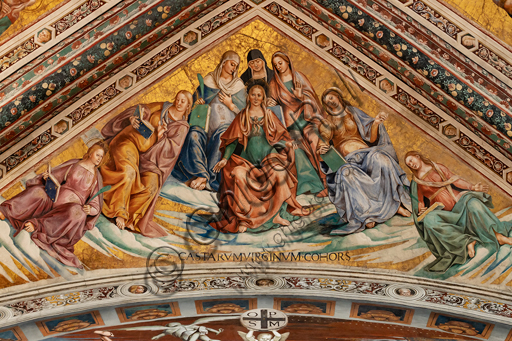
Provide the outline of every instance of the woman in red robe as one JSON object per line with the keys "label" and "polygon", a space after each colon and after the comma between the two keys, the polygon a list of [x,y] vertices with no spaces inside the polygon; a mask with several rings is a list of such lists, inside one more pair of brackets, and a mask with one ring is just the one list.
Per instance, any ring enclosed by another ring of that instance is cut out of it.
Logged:
{"label": "woman in red robe", "polygon": [[[103,195],[95,195],[103,187],[102,180],[98,167],[102,164],[106,150],[102,143],[97,143],[90,147],[82,160],[70,160],[52,170],[52,175],[61,185],[59,193],[55,202],[50,199],[45,190],[45,181],[50,176],[46,172],[26,182],[27,189],[11,199],[4,202],[0,205],[0,220],[7,219],[13,228],[17,230],[16,235],[23,229],[31,234],[31,238],[37,246],[62,263],[66,265],[78,268],[83,268],[82,264],[74,254],[74,246],[83,236],[87,231],[93,229],[100,214],[103,202]],[[89,202],[94,195],[96,197]]]}
{"label": "woman in red robe", "polygon": [[327,187],[324,174],[320,169],[318,157],[316,153],[319,141],[318,128],[324,117],[322,105],[310,82],[304,74],[295,70],[289,57],[284,52],[276,52],[272,57],[272,62],[275,73],[274,78],[269,82],[270,92],[269,106],[281,105],[286,128],[293,140],[298,143],[299,149],[295,152],[297,173],[299,173],[297,195],[308,192],[315,193],[320,197],[327,196]]}
{"label": "woman in red robe", "polygon": [[292,215],[301,216],[310,214],[310,210],[303,208],[296,199],[297,180],[294,170],[294,146],[286,129],[272,111],[268,110],[265,106],[266,101],[265,82],[255,81],[248,86],[248,106],[236,117],[222,137],[221,151],[225,157],[213,168],[215,172],[223,171],[223,175],[219,193],[220,211],[222,215],[222,221],[211,223],[213,227],[223,232],[242,233],[250,229],[256,229],[268,221],[282,225],[290,225],[289,221],[280,216],[284,203],[287,202],[287,209]]}

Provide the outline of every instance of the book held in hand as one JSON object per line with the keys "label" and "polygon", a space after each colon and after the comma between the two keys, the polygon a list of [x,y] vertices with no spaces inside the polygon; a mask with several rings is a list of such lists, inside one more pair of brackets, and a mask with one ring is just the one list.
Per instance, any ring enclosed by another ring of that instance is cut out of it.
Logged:
{"label": "book held in hand", "polygon": [[[202,128],[207,134],[208,132],[210,117],[210,106],[207,104],[196,104],[193,108],[190,114],[189,119],[189,126],[198,126]],[[204,80],[201,74],[197,74],[199,82],[199,97],[204,99]]]}
{"label": "book held in hand", "polygon": [[417,221],[420,222],[424,219],[427,214],[437,209],[441,209],[441,210],[446,206],[440,202],[436,202],[430,206],[424,213],[419,216],[418,215]]}
{"label": "book held in hand", "polygon": [[143,119],[143,107],[140,105],[138,105],[135,111],[134,116],[138,118],[139,123],[139,127],[136,130],[146,139],[150,138],[151,137],[153,133],[155,128],[153,127],[151,123]]}
{"label": "book held in hand", "polygon": [[209,123],[210,117],[210,106],[206,104],[202,105],[197,104],[194,108],[190,114],[189,119],[189,124],[191,127],[194,126],[198,126],[204,129],[207,134],[208,132]]}
{"label": "book held in hand", "polygon": [[49,175],[45,183],[45,191],[52,201],[52,202],[56,202],[56,201],[58,197],[61,185],[59,181],[51,174],[51,167],[49,163],[48,166],[48,173]]}
{"label": "book held in hand", "polygon": [[320,155],[321,159],[326,163],[333,172],[337,172],[339,168],[341,168],[345,163],[346,165],[346,161],[340,153],[332,146],[330,146],[329,150],[324,154]]}

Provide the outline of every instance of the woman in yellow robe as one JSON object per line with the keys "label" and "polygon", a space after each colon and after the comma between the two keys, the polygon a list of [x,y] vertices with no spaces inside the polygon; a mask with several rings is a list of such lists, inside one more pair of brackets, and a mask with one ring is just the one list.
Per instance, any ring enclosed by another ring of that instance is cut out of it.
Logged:
{"label": "woman in yellow robe", "polygon": [[[191,109],[192,97],[190,93],[185,91],[179,91],[174,104],[164,102],[141,105],[144,113],[142,117],[154,127],[154,133],[146,140],[136,129],[141,122],[134,115],[136,107],[129,108],[110,121],[102,130],[102,134],[107,138],[111,138],[110,145],[111,159],[100,169],[106,185],[112,185],[111,189],[104,194],[103,214],[109,218],[115,218],[116,225],[121,229],[128,228],[135,231],[138,223],[152,207],[155,199],[168,174],[164,177],[157,168],[173,168],[177,155],[181,149],[188,127],[186,120]],[[144,154],[154,147],[163,148],[161,159],[166,158],[166,165],[158,165],[154,167],[149,167],[141,164],[141,156],[143,162],[159,162],[145,159]],[[138,225],[139,232],[152,237],[162,235],[153,231],[146,231]]]}

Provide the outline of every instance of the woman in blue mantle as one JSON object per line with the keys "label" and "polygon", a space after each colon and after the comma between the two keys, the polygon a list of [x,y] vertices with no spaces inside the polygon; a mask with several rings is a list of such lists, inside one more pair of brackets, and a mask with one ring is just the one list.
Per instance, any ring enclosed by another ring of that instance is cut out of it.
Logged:
{"label": "woman in blue mantle", "polygon": [[410,185],[405,173],[399,165],[396,153],[385,128],[381,123],[387,118],[387,114],[383,112],[379,113],[375,119],[356,108],[348,105],[343,99],[341,90],[337,88],[329,88],[322,94],[322,102],[328,115],[326,119],[319,128],[321,137],[317,151],[320,156],[324,154],[331,148],[335,149],[346,159],[346,164],[334,172],[322,161],[321,165],[322,169],[326,174],[330,200],[336,206],[338,214],[346,224],[340,228],[332,231],[331,234],[344,235],[362,231],[366,228],[372,228],[378,223],[382,223],[397,214],[408,217],[412,214],[404,207],[410,206],[410,197],[406,188]]}
{"label": "woman in blue mantle", "polygon": [[207,131],[198,126],[191,126],[176,165],[172,173],[173,177],[185,183],[191,188],[199,190],[208,189],[218,191],[220,183],[220,174],[213,171],[214,166],[221,160],[222,155],[219,149],[221,142],[220,136],[225,132],[238,113],[245,107],[246,99],[246,90],[243,82],[238,76],[238,70],[241,59],[235,51],[228,51],[223,54],[222,59],[214,71],[209,73],[204,79],[204,98],[198,98],[199,88],[194,95],[194,99],[197,104],[209,104],[211,111],[209,125]]}

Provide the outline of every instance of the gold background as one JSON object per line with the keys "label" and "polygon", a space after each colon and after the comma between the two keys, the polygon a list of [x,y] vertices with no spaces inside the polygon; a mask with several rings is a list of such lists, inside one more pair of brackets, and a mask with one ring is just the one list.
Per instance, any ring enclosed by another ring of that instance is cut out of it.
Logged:
{"label": "gold background", "polygon": [[[59,8],[60,6],[65,0],[38,0],[37,2],[21,11],[18,19],[5,31],[0,35],[0,41],[6,40],[11,37],[22,31],[28,26],[41,19],[46,15],[55,10]],[[76,1],[77,5],[83,1]]]}
{"label": "gold background", "polygon": [[[321,95],[326,88],[335,86],[342,89],[350,103],[372,116],[376,116],[378,112],[385,111],[390,114],[388,120],[384,123],[398,155],[402,168],[406,170],[410,179],[410,173],[404,164],[403,157],[407,151],[417,150],[437,162],[445,165],[455,173],[473,183],[484,182],[490,184],[490,191],[497,210],[510,206],[510,199],[501,189],[490,182],[439,143],[421,131],[391,109],[396,104],[393,99],[388,103],[390,107],[378,101],[366,91],[362,92],[348,77],[342,82],[333,68],[318,60],[305,49],[259,21],[254,21],[217,45],[173,72],[144,91],[134,96],[98,121],[94,128],[101,130],[107,121],[125,109],[135,104],[166,101],[173,101],[176,93],[183,89],[193,92],[198,85],[196,74],[200,73],[204,76],[214,70],[223,53],[228,50],[235,50],[241,58],[239,76],[247,68],[246,55],[250,49],[260,49],[269,63],[273,52],[281,50],[289,55],[296,70],[303,72],[311,82],[317,94]],[[117,259],[106,257],[81,240],[75,247],[75,254],[91,269],[144,267],[146,260],[115,251]],[[403,271],[410,271],[431,254],[428,252],[415,258],[391,263],[368,262],[355,257],[353,261],[343,263],[344,266],[373,267]],[[82,139],[77,139],[54,153],[51,163],[55,166],[69,159],[82,157],[87,148]],[[188,207],[160,198],[156,208],[180,212],[191,212]],[[350,251],[353,256],[381,249],[392,248],[395,244],[366,248]],[[19,277],[13,284],[0,277],[0,287],[4,287],[24,283]],[[158,218],[158,212],[154,218],[171,232],[180,228],[167,224]],[[5,195],[20,191],[19,184],[15,184]],[[198,252],[209,252],[208,247],[193,247]],[[36,173],[41,172],[46,166],[41,162],[36,168]],[[461,153],[461,157],[472,162],[480,162],[466,155]],[[344,84],[349,84],[355,97],[352,97]],[[148,77],[159,77],[158,73],[154,73]],[[34,277],[22,269],[33,281]],[[39,280],[47,277],[41,273]]]}

